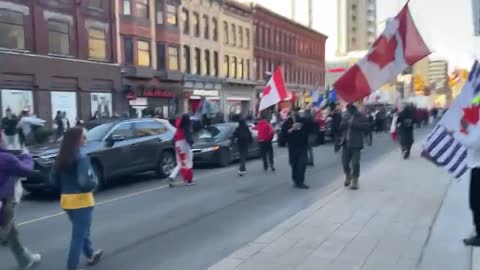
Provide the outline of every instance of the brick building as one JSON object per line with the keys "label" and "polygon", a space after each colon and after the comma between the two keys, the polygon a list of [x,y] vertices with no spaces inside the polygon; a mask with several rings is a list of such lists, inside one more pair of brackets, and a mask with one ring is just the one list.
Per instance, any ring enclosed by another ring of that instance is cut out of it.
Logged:
{"label": "brick building", "polygon": [[182,88],[181,81],[183,77],[180,67],[180,39],[179,0],[123,0],[118,2],[118,20],[119,30],[118,37],[120,50],[118,57],[122,66],[122,73],[123,92],[130,105],[130,111],[140,116],[155,115],[157,114],[169,119],[182,111]]}
{"label": "brick building", "polygon": [[275,13],[259,5],[253,4],[253,20],[255,32],[254,55],[256,61],[257,95],[260,95],[265,85],[268,74],[274,71],[278,67],[282,67],[288,90],[291,96],[294,95],[298,106],[304,105],[305,100],[308,96],[309,91],[317,87],[321,89],[325,87],[325,45],[327,36]]}
{"label": "brick building", "polygon": [[122,108],[116,106],[121,103],[120,75],[116,52],[116,30],[113,18],[115,10],[114,1],[106,0],[74,1],[70,0],[1,0],[0,5],[0,64],[0,86],[1,112],[8,108],[18,115],[22,110],[27,110],[50,122],[56,111],[65,111],[72,123],[77,117],[87,119],[97,113],[108,117]]}

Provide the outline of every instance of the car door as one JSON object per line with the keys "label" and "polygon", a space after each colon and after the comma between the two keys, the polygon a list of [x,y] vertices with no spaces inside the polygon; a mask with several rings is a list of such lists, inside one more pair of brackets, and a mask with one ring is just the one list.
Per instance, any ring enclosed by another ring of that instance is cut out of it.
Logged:
{"label": "car door", "polygon": [[249,152],[248,150],[249,157],[254,157],[258,156],[259,150],[259,146],[257,138],[258,136],[258,131],[251,128],[250,130],[252,135],[252,141],[249,145]]}
{"label": "car door", "polygon": [[135,152],[131,154],[138,161],[135,165],[138,171],[142,171],[154,168],[157,166],[158,158],[160,153],[163,148],[163,144],[170,143],[162,135],[168,132],[168,129],[162,124],[157,121],[153,120],[149,120],[147,121],[140,121],[134,123],[135,136],[135,140],[138,145]]}
{"label": "car door", "polygon": [[134,138],[134,132],[132,123],[122,123],[117,126],[113,128],[107,139],[107,142],[112,140],[114,138],[123,138],[117,141],[112,141],[112,145],[107,145],[105,149],[101,154],[101,160],[104,170],[105,174],[112,176],[122,175],[128,173],[132,168],[132,160],[129,156],[135,146],[132,142]]}

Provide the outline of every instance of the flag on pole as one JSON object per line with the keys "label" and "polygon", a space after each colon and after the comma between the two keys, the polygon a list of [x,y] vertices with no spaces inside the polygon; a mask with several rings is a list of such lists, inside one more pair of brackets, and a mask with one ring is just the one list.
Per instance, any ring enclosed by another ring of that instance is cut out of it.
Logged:
{"label": "flag on pole", "polygon": [[315,90],[310,91],[311,103],[313,108],[318,107],[319,107],[320,104],[322,100],[323,96],[321,95],[320,94],[318,88],[313,89]]}
{"label": "flag on pole", "polygon": [[422,59],[431,53],[423,40],[416,27],[413,20],[407,3],[397,16],[392,19],[388,22],[385,30],[373,44],[366,56],[350,68],[334,83],[334,87],[340,97],[348,103],[352,103],[361,99],[371,94],[371,93],[392,80],[406,68]]}
{"label": "flag on pole", "polygon": [[287,99],[287,93],[281,69],[279,67],[273,74],[266,86],[262,94],[259,106],[259,111],[263,111],[263,110],[280,102]]}
{"label": "flag on pole", "polygon": [[[467,157],[470,146],[466,143],[470,132],[476,132],[480,129],[479,116],[480,107],[476,103],[477,99],[480,95],[480,62],[476,61],[471,71],[467,82],[458,97],[457,97],[423,145],[423,156],[438,166],[445,168],[454,178],[461,178],[468,169]],[[469,123],[469,129],[465,130],[461,125],[461,121]],[[480,144],[480,142],[475,141],[474,144]]]}

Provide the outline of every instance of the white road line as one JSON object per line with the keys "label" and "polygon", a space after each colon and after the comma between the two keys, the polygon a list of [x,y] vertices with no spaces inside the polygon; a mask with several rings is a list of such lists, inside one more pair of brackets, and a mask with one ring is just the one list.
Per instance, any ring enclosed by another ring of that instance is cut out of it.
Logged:
{"label": "white road line", "polygon": [[[158,187],[152,188],[137,192],[125,195],[115,198],[96,203],[96,206],[100,206],[121,200],[126,199],[133,197],[134,197],[147,193],[167,188],[169,186],[167,185],[163,185]],[[58,213],[34,219],[19,223],[18,226],[22,226],[31,224],[61,216],[65,214],[65,212],[60,212]],[[197,179],[209,178],[209,177],[222,174],[225,173],[236,170],[236,167],[231,167],[226,169],[203,175]],[[277,157],[282,157],[286,154],[282,154]]]}

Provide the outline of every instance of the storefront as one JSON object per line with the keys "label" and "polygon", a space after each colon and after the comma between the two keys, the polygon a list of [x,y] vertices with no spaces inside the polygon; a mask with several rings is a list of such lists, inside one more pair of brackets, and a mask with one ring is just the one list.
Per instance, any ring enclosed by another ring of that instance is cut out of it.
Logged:
{"label": "storefront", "polygon": [[220,94],[218,90],[206,90],[195,89],[191,90],[185,90],[184,94],[185,100],[187,111],[191,113],[195,113],[201,110],[202,102],[203,100],[207,100],[211,104],[214,106],[213,111],[221,111]]}
{"label": "storefront", "polygon": [[225,83],[222,93],[223,106],[223,110],[225,113],[228,120],[230,120],[236,115],[240,115],[244,117],[250,115],[254,115],[254,106],[256,105],[255,96],[255,84],[241,84]]}

